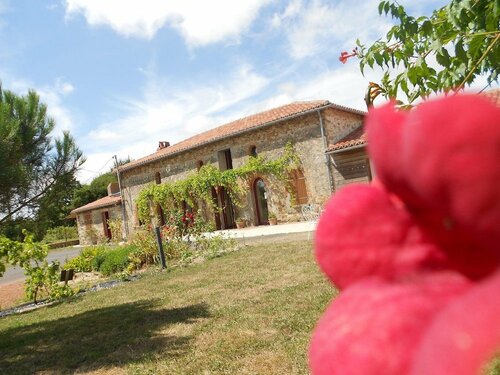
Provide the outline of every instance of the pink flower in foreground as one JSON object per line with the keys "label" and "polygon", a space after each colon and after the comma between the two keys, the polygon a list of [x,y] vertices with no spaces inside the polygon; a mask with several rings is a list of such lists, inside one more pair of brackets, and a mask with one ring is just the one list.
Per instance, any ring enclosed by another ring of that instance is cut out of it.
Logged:
{"label": "pink flower in foreground", "polygon": [[395,280],[426,271],[442,269],[447,269],[447,255],[427,237],[404,207],[398,204],[396,197],[392,196],[382,188],[371,185],[352,185],[343,189],[327,204],[325,215],[319,223],[316,234],[316,255],[320,266],[333,283],[341,289],[369,276],[377,276],[389,280]]}
{"label": "pink flower in foreground", "polygon": [[343,290],[331,304],[315,329],[310,350],[310,363],[313,374],[475,374],[500,348],[500,195],[500,109],[481,97],[463,95],[424,103],[411,112],[398,112],[390,105],[371,111],[367,119],[369,150],[379,181],[371,185],[349,186],[338,193],[328,204],[318,226],[316,238],[316,254],[318,262],[331,281]]}
{"label": "pink flower in foreground", "polygon": [[454,273],[436,273],[403,282],[393,283],[374,278],[368,278],[348,288],[339,295],[329,307],[316,328],[311,345],[310,356],[312,372],[317,375],[372,374],[396,375],[408,373],[416,347],[434,315],[453,298],[463,293],[469,286],[469,282],[463,277]]}

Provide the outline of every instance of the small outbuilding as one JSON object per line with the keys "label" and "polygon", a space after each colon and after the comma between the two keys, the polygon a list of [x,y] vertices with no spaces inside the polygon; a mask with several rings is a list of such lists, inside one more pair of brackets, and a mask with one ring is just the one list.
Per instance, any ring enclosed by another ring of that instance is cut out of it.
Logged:
{"label": "small outbuilding", "polygon": [[117,183],[112,183],[108,185],[108,195],[81,207],[74,209],[70,214],[76,218],[79,238],[82,245],[87,245],[112,239],[112,232],[110,226],[110,220],[122,220],[121,199],[119,188]]}

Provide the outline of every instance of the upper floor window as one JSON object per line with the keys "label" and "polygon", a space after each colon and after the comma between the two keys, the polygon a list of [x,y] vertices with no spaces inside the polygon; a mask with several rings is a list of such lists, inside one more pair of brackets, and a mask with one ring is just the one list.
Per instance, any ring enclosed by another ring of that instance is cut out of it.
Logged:
{"label": "upper floor window", "polygon": [[257,157],[257,147],[254,145],[253,145],[249,147],[249,156],[256,157]]}
{"label": "upper floor window", "polygon": [[218,151],[218,155],[219,169],[223,171],[226,170],[233,169],[231,151],[230,149],[226,149],[224,150]]}
{"label": "upper floor window", "polygon": [[199,171],[204,164],[202,160],[198,160],[197,163],[197,171]]}

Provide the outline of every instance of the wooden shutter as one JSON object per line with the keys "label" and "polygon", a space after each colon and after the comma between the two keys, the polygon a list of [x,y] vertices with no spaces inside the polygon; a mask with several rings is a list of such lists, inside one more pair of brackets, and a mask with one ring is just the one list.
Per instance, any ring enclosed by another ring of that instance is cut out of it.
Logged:
{"label": "wooden shutter", "polygon": [[301,169],[296,169],[291,172],[292,182],[293,188],[294,186],[295,201],[297,205],[308,204],[308,195],[306,185],[305,177]]}
{"label": "wooden shutter", "polygon": [[88,227],[92,226],[92,215],[91,211],[88,211],[83,214],[84,219],[84,223],[86,227]]}

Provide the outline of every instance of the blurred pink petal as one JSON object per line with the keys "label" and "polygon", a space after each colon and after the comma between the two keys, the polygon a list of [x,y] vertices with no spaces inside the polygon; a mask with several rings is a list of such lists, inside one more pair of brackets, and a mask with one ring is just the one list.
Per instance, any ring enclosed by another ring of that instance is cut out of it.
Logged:
{"label": "blurred pink petal", "polygon": [[413,370],[413,375],[439,375],[443,374],[466,375],[479,374],[482,367],[500,351],[500,270],[494,276],[479,283],[459,298],[453,301],[441,311],[425,335],[417,355]]}
{"label": "blurred pink petal", "polygon": [[446,264],[446,257],[438,247],[428,240],[402,205],[382,188],[368,185],[352,185],[344,188],[330,200],[319,222],[316,233],[316,257],[322,269],[338,288],[344,288],[362,278],[375,275],[388,279],[397,279],[418,272],[445,268]]}
{"label": "blurred pink petal", "polygon": [[314,375],[376,375],[399,375],[407,373],[411,366],[412,359],[422,336],[437,312],[451,300],[457,297],[469,288],[470,284],[464,277],[457,273],[436,273],[403,283],[391,283],[376,279],[367,279],[351,286],[341,293],[330,305],[315,329],[311,344],[309,357],[311,370]]}
{"label": "blurred pink petal", "polygon": [[459,95],[420,104],[408,117],[402,133],[404,147],[402,157],[407,180],[411,190],[417,197],[418,205],[408,202],[419,220],[441,245],[448,249],[457,267],[471,277],[481,277],[493,272],[500,263],[500,108],[495,106],[488,100],[477,95]]}
{"label": "blurred pink petal", "polygon": [[407,202],[413,200],[413,192],[409,189],[405,168],[402,162],[402,155],[404,147],[402,135],[409,113],[405,111],[401,111],[394,108],[394,104],[392,102],[381,107],[370,110],[365,121],[365,128],[367,133],[368,145],[368,151],[377,176],[388,190],[398,195]]}

